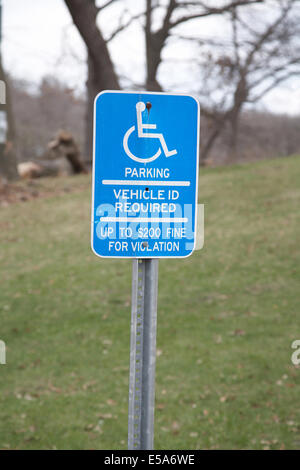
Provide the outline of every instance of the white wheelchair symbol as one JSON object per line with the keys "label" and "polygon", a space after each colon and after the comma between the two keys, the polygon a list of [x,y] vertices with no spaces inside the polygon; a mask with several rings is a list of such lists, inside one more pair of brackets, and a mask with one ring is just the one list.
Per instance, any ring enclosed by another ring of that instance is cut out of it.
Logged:
{"label": "white wheelchair symbol", "polygon": [[[136,105],[137,122],[138,138],[144,138],[159,139],[160,143],[162,147],[166,157],[169,157],[177,154],[177,150],[169,151],[166,144],[163,134],[159,133],[145,133],[143,129],[156,129],[156,124],[143,124],[142,119],[142,113],[146,108],[145,102],[138,102]],[[123,146],[126,153],[131,159],[138,162],[147,163],[153,161],[158,158],[161,154],[161,148],[152,156],[147,158],[143,158],[135,156],[130,150],[128,146],[128,140],[130,136],[135,130],[135,126],[131,126],[127,131],[124,136],[123,141]]]}

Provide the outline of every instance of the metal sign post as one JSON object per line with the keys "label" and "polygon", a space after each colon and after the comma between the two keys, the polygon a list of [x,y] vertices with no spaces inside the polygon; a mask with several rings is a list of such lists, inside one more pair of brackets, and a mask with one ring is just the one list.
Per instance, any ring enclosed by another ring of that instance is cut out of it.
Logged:
{"label": "metal sign post", "polygon": [[133,259],[132,282],[132,301],[131,324],[130,365],[129,390],[128,442],[128,449],[133,450],[153,450],[154,424],[155,373],[156,353],[157,296],[158,294],[158,259]]}
{"label": "metal sign post", "polygon": [[194,97],[184,94],[141,92],[104,91],[95,98],[94,115],[93,189],[91,231],[91,247],[95,254],[102,258],[133,258],[129,396],[128,447],[132,450],[144,449],[153,450],[155,368],[156,356],[156,330],[158,279],[158,259],[184,258],[192,254],[196,246],[198,173],[199,149],[199,103]]}

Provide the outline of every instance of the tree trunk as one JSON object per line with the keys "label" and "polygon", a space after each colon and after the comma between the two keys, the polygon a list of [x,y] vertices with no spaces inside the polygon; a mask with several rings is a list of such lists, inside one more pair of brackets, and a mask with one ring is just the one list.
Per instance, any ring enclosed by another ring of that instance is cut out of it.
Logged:
{"label": "tree trunk", "polygon": [[203,147],[201,147],[200,154],[200,165],[203,167],[208,159],[210,153],[217,138],[220,134],[222,128],[220,127],[215,127],[215,128],[210,135],[206,141]]}
{"label": "tree trunk", "polygon": [[99,91],[95,73],[93,61],[88,53],[88,59],[87,63],[88,69],[88,74],[86,84],[86,97],[87,101],[86,104],[85,127],[84,157],[84,161],[88,167],[91,163],[92,159],[93,143],[93,118],[94,104],[94,100]]}
{"label": "tree trunk", "polygon": [[106,89],[116,90],[120,89],[118,78],[115,72],[106,41],[103,37],[101,32],[97,26],[96,21],[99,10],[95,4],[95,0],[64,0],[67,6],[74,22],[87,48],[88,58],[87,98],[86,125],[85,152],[84,160],[88,164],[92,161],[93,131],[92,125],[93,119],[93,104],[95,96],[100,92]]}
{"label": "tree trunk", "polygon": [[[148,71],[147,71],[146,90],[151,91],[155,91],[159,92],[163,91],[163,90],[156,78],[156,70],[158,69],[151,68],[151,66],[148,68],[147,66]],[[147,63],[148,65],[148,60]]]}
{"label": "tree trunk", "polygon": [[234,94],[234,100],[233,105],[231,110],[228,114],[229,120],[231,127],[231,133],[229,145],[229,151],[227,157],[228,164],[229,163],[236,161],[237,155],[237,146],[240,115],[243,105],[246,101],[248,96],[248,89],[246,76],[245,71],[242,71],[236,90]]}
{"label": "tree trunk", "polygon": [[[212,149],[217,139],[220,135],[223,130],[224,127],[228,118],[228,116],[226,112],[225,114],[217,116],[215,116],[212,131],[205,142],[203,146],[201,146],[200,151],[200,165],[204,165],[207,160]],[[206,114],[204,109],[203,116],[209,118],[207,112]],[[200,138],[200,143],[202,140],[202,138]]]}
{"label": "tree trunk", "polygon": [[232,118],[231,123],[231,129],[230,144],[228,160],[233,162],[236,161],[237,153],[237,144],[238,124],[238,116],[236,115]]}
{"label": "tree trunk", "polygon": [[146,14],[144,35],[145,35],[146,63],[146,83],[145,83],[147,91],[162,91],[162,87],[157,80],[157,73],[159,65],[161,61],[161,53],[164,42],[161,32],[152,33],[152,26],[152,0],[146,0]]}
{"label": "tree trunk", "polygon": [[233,109],[229,119],[230,119],[230,127],[231,127],[230,131],[230,135],[229,148],[227,156],[227,163],[231,163],[236,161],[237,157],[237,146],[238,140],[239,122],[241,109],[242,108],[238,107]]}
{"label": "tree trunk", "polygon": [[17,179],[18,175],[17,168],[17,162],[15,144],[15,132],[12,108],[10,92],[7,79],[2,64],[1,55],[0,57],[0,77],[3,87],[3,92],[5,89],[5,94],[0,101],[0,122],[1,131],[0,146],[0,176],[6,180],[12,180]]}
{"label": "tree trunk", "polygon": [[156,91],[160,92],[163,91],[161,86],[157,80],[157,73],[161,60],[161,49],[160,51],[161,46],[155,43],[157,42],[154,34],[146,32],[145,38],[146,40],[146,89],[149,91]]}

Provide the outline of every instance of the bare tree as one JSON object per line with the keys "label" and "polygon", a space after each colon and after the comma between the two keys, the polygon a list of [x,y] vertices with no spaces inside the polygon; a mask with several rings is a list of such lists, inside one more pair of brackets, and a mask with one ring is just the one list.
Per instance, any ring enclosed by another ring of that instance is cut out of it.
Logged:
{"label": "bare tree", "polygon": [[17,118],[15,123],[18,147],[18,162],[37,160],[43,155],[47,144],[60,129],[64,129],[75,136],[82,154],[84,135],[85,101],[83,97],[75,93],[74,90],[56,78],[48,75],[41,80],[40,85],[34,92],[26,81],[10,78],[10,84],[12,105],[14,114]]}
{"label": "bare tree", "polygon": [[12,180],[17,178],[17,161],[16,156],[15,133],[15,128],[11,102],[11,97],[8,77],[6,76],[2,64],[0,57],[0,80],[2,85],[5,86],[5,103],[0,103],[0,124],[1,130],[0,153],[0,175],[6,180]]}
{"label": "bare tree", "polygon": [[275,1],[271,0],[266,3],[267,10],[239,12],[234,8],[230,11],[231,33],[231,38],[219,44],[212,40],[211,46],[202,57],[200,68],[201,97],[203,114],[211,121],[210,132],[204,143],[201,153],[203,161],[207,158],[215,141],[228,123],[231,129],[231,136],[229,144],[229,154],[234,159],[236,152],[240,113],[245,104],[253,104],[257,102],[269,92],[280,84],[300,74],[300,48],[299,35],[300,13],[298,0],[285,0]]}
{"label": "bare tree", "polygon": [[[221,0],[218,7],[214,6],[215,2],[211,0],[202,1],[172,0],[165,1],[159,0],[145,0],[141,13],[131,15],[127,21],[124,20],[124,9],[120,14],[120,23],[106,40],[97,22],[98,13],[118,2],[124,6],[126,2],[118,0],[107,0],[96,5],[96,0],[64,0],[80,33],[87,47],[88,63],[87,96],[88,97],[86,123],[86,157],[90,160],[92,144],[92,108],[95,95],[103,89],[120,89],[120,84],[109,51],[108,43],[135,20],[144,17],[143,26],[146,50],[146,73],[145,88],[148,90],[161,91],[162,87],[157,79],[158,69],[162,61],[162,52],[173,30],[184,23],[213,15],[221,15],[232,9],[251,4],[260,3],[264,0]],[[160,24],[159,28],[154,28],[154,17],[157,12],[160,18]]]}
{"label": "bare tree", "polygon": [[[225,0],[220,2],[218,7],[215,6],[216,2],[209,0],[204,1],[200,0],[188,1],[190,0],[168,0],[167,4],[158,0],[146,0],[145,23],[144,29],[146,48],[146,89],[156,91],[162,91],[162,87],[159,83],[157,78],[158,68],[162,61],[162,51],[173,32],[178,27],[191,21],[205,18],[217,15],[222,15],[234,8],[238,9],[239,7],[263,2],[265,0],[233,1]],[[162,14],[161,24],[158,29],[154,29],[153,24],[153,14],[160,9]]]}
{"label": "bare tree", "polygon": [[[15,146],[15,133],[14,118],[12,110],[10,90],[8,79],[4,70],[2,62],[2,55],[0,49],[0,88],[1,86],[0,95],[1,93],[0,100],[0,176],[7,180],[17,179],[17,166]],[[2,5],[0,0],[0,44],[1,46],[2,34]]]}
{"label": "bare tree", "polygon": [[87,48],[87,63],[88,67],[87,90],[86,127],[85,150],[85,157],[87,161],[91,161],[92,145],[92,132],[93,104],[95,96],[101,91],[105,89],[120,89],[118,78],[108,49],[107,42],[96,22],[98,13],[117,0],[109,0],[100,7],[96,6],[95,0],[64,0],[67,6],[74,22]]}

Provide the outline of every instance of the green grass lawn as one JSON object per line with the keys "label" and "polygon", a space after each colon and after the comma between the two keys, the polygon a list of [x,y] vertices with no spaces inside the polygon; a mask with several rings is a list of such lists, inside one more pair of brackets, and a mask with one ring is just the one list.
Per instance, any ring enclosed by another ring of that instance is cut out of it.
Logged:
{"label": "green grass lawn", "polygon": [[[205,247],[185,260],[160,260],[159,287],[155,429],[155,449],[296,449],[300,447],[300,406],[299,402],[300,368],[291,364],[291,341],[300,338],[299,291],[300,269],[300,157],[199,171],[199,202],[205,204]],[[53,195],[0,208],[0,261],[1,265],[0,338],[7,344],[7,365],[0,365],[0,449],[126,449],[130,326],[131,260],[103,260],[96,257],[90,250],[90,179],[86,176],[65,179],[42,180],[36,184],[52,190]],[[54,184],[59,188],[58,195],[53,194]]]}

